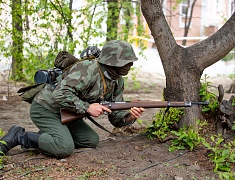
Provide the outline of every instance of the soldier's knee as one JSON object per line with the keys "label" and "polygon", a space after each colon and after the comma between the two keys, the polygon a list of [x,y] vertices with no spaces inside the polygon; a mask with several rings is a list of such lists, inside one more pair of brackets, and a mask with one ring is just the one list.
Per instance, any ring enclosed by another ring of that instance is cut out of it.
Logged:
{"label": "soldier's knee", "polygon": [[99,143],[99,135],[95,132],[90,134],[88,135],[90,136],[86,136],[83,140],[78,139],[80,140],[76,141],[75,142],[75,148],[96,148]]}
{"label": "soldier's knee", "polygon": [[42,134],[42,138],[39,141],[39,148],[45,152],[45,154],[51,155],[52,156],[61,157],[71,155],[74,151],[74,143],[71,139],[71,141],[67,141],[59,139],[54,139],[52,140],[48,134]]}
{"label": "soldier's knee", "polygon": [[74,145],[70,144],[72,145],[67,145],[69,144],[65,145],[57,146],[58,147],[53,150],[47,151],[46,154],[53,156],[63,158],[61,157],[65,157],[71,155],[74,151]]}
{"label": "soldier's knee", "polygon": [[99,135],[96,133],[95,133],[90,140],[90,145],[92,148],[96,148],[98,146],[99,142]]}
{"label": "soldier's knee", "polygon": [[75,149],[74,144],[65,144],[67,145],[63,145],[54,152],[54,153],[57,157],[61,157],[71,155],[74,151],[74,147]]}

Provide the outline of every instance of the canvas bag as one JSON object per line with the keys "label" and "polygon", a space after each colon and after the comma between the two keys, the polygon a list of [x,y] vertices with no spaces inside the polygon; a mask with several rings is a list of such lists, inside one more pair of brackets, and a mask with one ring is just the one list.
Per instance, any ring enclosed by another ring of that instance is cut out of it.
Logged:
{"label": "canvas bag", "polygon": [[21,93],[19,96],[25,101],[31,104],[34,98],[39,92],[41,90],[47,85],[45,84],[50,84],[53,86],[56,82],[56,78],[63,73],[61,71],[70,66],[80,60],[78,59],[66,51],[61,51],[57,56],[54,62],[54,64],[56,68],[54,68],[47,70],[39,70],[35,73],[34,78],[35,84],[21,88],[17,91],[17,93]]}
{"label": "canvas bag", "polygon": [[38,92],[44,88],[46,84],[50,84],[51,86],[55,88],[57,81],[56,83],[56,78],[71,67],[73,65],[83,60],[92,59],[94,59],[98,57],[100,53],[100,49],[95,46],[89,46],[87,49],[83,50],[81,54],[80,53],[81,59],[81,60],[77,58],[68,52],[66,51],[60,51],[54,61],[54,65],[55,67],[48,70],[39,70],[35,73],[34,78],[34,80],[36,84],[19,89],[17,93],[21,93],[20,95],[22,99],[23,100],[31,104],[33,99],[37,94]]}
{"label": "canvas bag", "polygon": [[46,84],[47,83],[41,83],[43,84],[38,84],[25,87],[21,88],[16,92],[18,93],[22,93],[19,95],[22,99],[23,100],[31,104],[34,98],[40,90],[44,88]]}

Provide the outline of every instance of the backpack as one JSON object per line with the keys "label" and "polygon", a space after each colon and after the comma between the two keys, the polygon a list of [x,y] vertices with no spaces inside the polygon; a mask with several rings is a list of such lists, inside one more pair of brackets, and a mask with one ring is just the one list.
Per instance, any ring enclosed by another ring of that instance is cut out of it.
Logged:
{"label": "backpack", "polygon": [[34,75],[34,80],[35,84],[33,85],[21,88],[17,91],[17,93],[21,93],[20,95],[22,99],[23,100],[31,104],[34,98],[40,90],[44,88],[46,84],[50,84],[54,89],[56,87],[57,83],[56,79],[59,76],[69,69],[72,66],[76,63],[83,61],[83,60],[94,59],[98,58],[100,54],[100,49],[95,46],[89,46],[89,47],[82,51],[80,55],[81,59],[79,59],[72,55],[69,52],[65,51],[60,51],[54,61],[54,68],[51,68],[47,70],[38,70]]}
{"label": "backpack", "polygon": [[53,85],[56,83],[56,78],[71,67],[73,65],[84,60],[93,59],[98,58],[100,54],[100,49],[95,46],[89,46],[89,47],[82,51],[80,55],[81,59],[79,59],[72,55],[68,52],[67,51],[63,51],[59,52],[59,53],[55,59],[54,64],[54,68],[53,68],[46,70],[39,70],[35,73],[34,78],[35,83],[38,84],[45,83]]}

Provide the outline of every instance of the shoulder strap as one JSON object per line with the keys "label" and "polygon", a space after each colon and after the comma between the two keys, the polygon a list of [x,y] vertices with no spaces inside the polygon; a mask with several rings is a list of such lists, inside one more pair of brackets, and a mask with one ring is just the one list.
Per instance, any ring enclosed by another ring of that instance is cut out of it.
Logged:
{"label": "shoulder strap", "polygon": [[90,116],[87,116],[88,119],[98,127],[107,132],[115,136],[117,136],[117,135],[111,132],[97,122]]}
{"label": "shoulder strap", "polygon": [[102,71],[98,62],[97,60],[97,63],[99,70],[103,83],[103,90],[104,88],[103,95],[102,94],[103,98],[106,93],[106,89],[107,87],[106,86],[106,82]]}

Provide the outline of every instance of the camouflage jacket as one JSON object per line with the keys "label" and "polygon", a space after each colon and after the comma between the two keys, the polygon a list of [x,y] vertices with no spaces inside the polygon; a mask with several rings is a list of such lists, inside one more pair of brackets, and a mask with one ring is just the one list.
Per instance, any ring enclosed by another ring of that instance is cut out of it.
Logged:
{"label": "camouflage jacket", "polygon": [[[34,99],[35,101],[51,111],[55,113],[59,113],[60,108],[65,108],[70,110],[79,114],[85,113],[87,109],[91,103],[99,102],[99,99],[103,96],[105,101],[116,102],[123,101],[123,97],[124,83],[123,78],[121,77],[115,81],[110,78],[108,74],[104,70],[101,65],[98,64],[97,61],[91,60],[85,60],[74,65],[68,70],[63,74],[63,80],[61,75],[57,79],[58,85],[53,89],[51,85],[47,84],[44,89],[39,92]],[[127,111],[112,111],[112,113],[108,115],[109,121],[116,127],[121,127],[126,125],[123,119],[130,113]],[[99,71],[99,66],[100,66],[104,75],[106,84],[106,93],[104,94],[103,81]]]}

